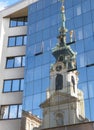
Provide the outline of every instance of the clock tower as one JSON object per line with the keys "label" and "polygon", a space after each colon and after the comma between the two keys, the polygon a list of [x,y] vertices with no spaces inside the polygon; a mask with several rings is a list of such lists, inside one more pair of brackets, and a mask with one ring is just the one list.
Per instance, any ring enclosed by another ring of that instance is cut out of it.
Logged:
{"label": "clock tower", "polygon": [[40,106],[43,111],[43,119],[42,126],[40,127],[45,128],[56,127],[66,125],[74,124],[84,122],[86,121],[85,115],[84,102],[83,92],[79,89],[77,88],[78,80],[78,72],[76,66],[76,54],[71,48],[69,45],[70,44],[74,42],[75,42],[75,40],[73,36],[74,33],[73,30],[69,32],[70,40],[68,44],[66,41],[66,36],[68,32],[68,31],[65,26],[65,20],[66,22],[65,16],[65,12],[63,4],[63,1],[62,3],[61,12],[62,20],[62,24],[59,30],[58,41],[58,42],[55,48],[52,49],[52,55],[55,57],[56,61],[55,63],[51,65],[50,72],[50,85],[48,89],[47,90],[47,98],[44,102],[40,104]]}

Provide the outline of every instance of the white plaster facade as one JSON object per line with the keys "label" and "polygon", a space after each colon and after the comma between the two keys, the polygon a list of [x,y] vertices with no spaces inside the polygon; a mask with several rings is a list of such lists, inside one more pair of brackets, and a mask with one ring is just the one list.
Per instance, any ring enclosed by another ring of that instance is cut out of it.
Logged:
{"label": "white plaster facade", "polygon": [[[20,26],[11,28],[9,27],[10,19],[10,18],[26,16],[28,15],[28,5],[36,1],[37,0],[24,0],[12,6],[11,6],[0,12],[0,108],[3,104],[4,105],[22,104],[22,100],[23,92],[3,93],[3,86],[4,80],[11,79],[24,78],[24,67],[20,68],[7,69],[5,68],[6,64],[6,59],[7,57],[18,56],[25,55],[25,46],[18,46],[9,48],[7,47],[8,41],[8,37],[11,36],[22,35],[26,35],[27,33],[27,26]],[[20,130],[21,124],[21,119],[16,119],[12,120],[0,120],[0,130]]]}

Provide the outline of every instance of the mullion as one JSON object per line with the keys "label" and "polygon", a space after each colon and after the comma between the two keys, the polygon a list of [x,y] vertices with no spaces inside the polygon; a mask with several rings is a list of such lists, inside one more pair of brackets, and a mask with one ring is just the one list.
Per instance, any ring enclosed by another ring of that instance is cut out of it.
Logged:
{"label": "mullion", "polygon": [[9,107],[8,112],[8,118],[9,120],[10,110],[10,105],[7,107]]}
{"label": "mullion", "polygon": [[21,78],[19,81],[19,91],[21,91]]}
{"label": "mullion", "polygon": [[12,91],[13,80],[11,80],[11,93]]}
{"label": "mullion", "polygon": [[17,57],[13,57],[13,68],[15,68],[15,58]]}

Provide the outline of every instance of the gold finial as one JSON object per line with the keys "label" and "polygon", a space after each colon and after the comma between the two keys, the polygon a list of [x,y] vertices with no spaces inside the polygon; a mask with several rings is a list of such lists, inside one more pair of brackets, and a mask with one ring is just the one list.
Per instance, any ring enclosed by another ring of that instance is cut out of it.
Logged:
{"label": "gold finial", "polygon": [[70,32],[70,36],[72,39],[73,36],[73,32],[75,31],[71,30]]}
{"label": "gold finial", "polygon": [[63,7],[62,5],[61,10],[64,14],[65,10],[64,5]]}
{"label": "gold finial", "polygon": [[70,32],[70,42],[74,41],[73,40],[73,35],[74,31],[72,29]]}

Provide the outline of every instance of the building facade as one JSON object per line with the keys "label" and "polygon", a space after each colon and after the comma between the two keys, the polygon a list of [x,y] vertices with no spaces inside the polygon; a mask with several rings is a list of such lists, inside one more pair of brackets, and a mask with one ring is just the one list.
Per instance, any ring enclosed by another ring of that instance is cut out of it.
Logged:
{"label": "building facade", "polygon": [[[54,114],[50,113],[53,110],[50,103],[48,103],[47,109],[44,114],[43,109],[47,99],[54,91],[53,82],[56,78],[56,73],[51,73],[51,67],[54,65],[56,68],[56,60],[52,53],[53,48],[55,48],[58,43],[57,37],[59,34],[59,29],[62,25],[61,14],[60,10],[62,6],[62,2],[59,0],[25,0],[2,11],[0,15],[0,37],[1,41],[0,46],[0,104],[0,129],[7,130],[5,129],[19,130],[22,128],[21,125],[22,110],[29,112],[29,116],[39,121],[38,124],[33,126],[39,127],[38,128],[30,127],[33,129],[42,129],[38,126],[40,121],[40,127],[45,116],[43,115],[47,115],[47,123],[47,127],[43,128],[50,128],[57,127],[55,124],[53,127],[52,123],[55,119]],[[65,129],[65,125],[70,125],[70,130],[73,123],[76,129],[79,128],[79,123],[81,123],[81,125],[85,130],[86,128],[90,129],[85,123],[94,121],[94,86],[94,50],[94,4],[94,0],[65,0],[64,5],[65,6],[66,24],[65,22],[66,27],[69,31],[74,30],[73,38],[77,41],[75,42],[70,42],[70,36],[68,32],[66,35],[66,42],[69,47],[76,53],[76,70],[72,68],[72,72],[67,72],[70,75],[76,71],[78,72],[77,88],[82,92],[79,92],[79,97],[83,105],[82,113],[78,111],[80,111],[81,103],[77,106],[77,110],[75,106],[75,111],[82,114],[83,116],[78,118],[82,119],[82,117],[87,118],[86,122],[75,122],[76,118],[74,113],[74,122],[65,124],[63,123],[57,126]],[[66,109],[66,107],[61,106],[58,100],[55,110],[57,107],[59,112],[61,109]],[[69,99],[67,99],[66,104],[67,108],[67,113],[72,109],[69,104]],[[67,114],[68,115],[63,117],[71,120],[71,114]],[[68,82],[64,81],[64,85],[69,86]],[[67,76],[68,80],[70,79],[64,70],[63,73]],[[59,118],[63,118],[60,114],[56,114]],[[94,129],[93,125],[90,123],[91,129]],[[49,90],[49,86],[53,87]],[[63,100],[63,96],[59,97]],[[73,95],[73,89],[71,93]],[[49,114],[45,113],[48,111]],[[75,103],[73,99],[73,103]],[[53,77],[50,76],[53,75]]]}

